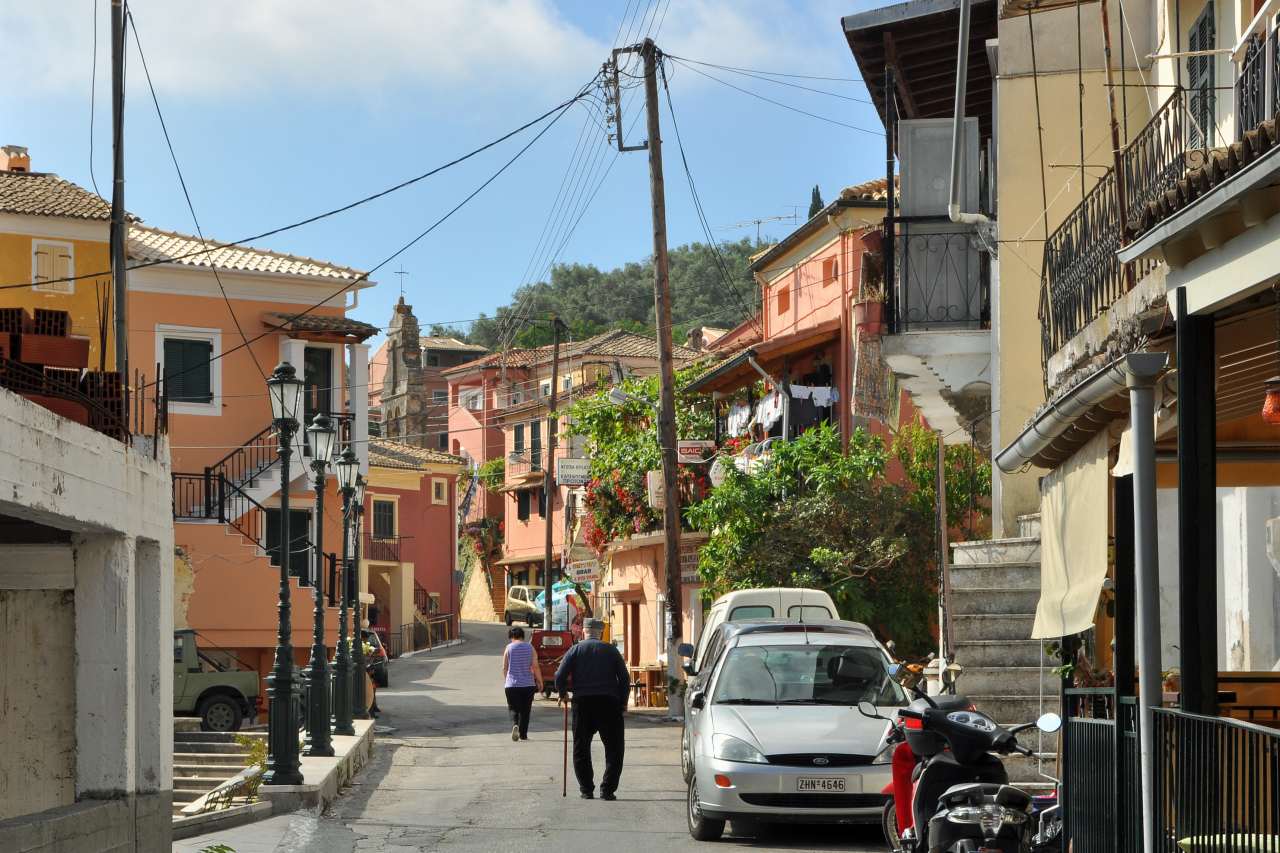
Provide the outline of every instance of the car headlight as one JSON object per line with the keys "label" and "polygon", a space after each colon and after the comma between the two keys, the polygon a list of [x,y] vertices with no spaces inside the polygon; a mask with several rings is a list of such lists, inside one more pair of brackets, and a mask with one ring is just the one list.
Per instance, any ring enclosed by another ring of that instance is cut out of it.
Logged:
{"label": "car headlight", "polygon": [[986,804],[984,805],[965,805],[952,808],[946,817],[949,822],[960,824],[979,824],[986,838],[994,838],[1003,826],[1023,824],[1029,818],[1026,813],[1014,810],[998,804]]}
{"label": "car headlight", "polygon": [[725,734],[715,734],[713,738],[713,755],[716,759],[735,762],[764,764],[768,762],[764,755],[757,749],[741,739]]}
{"label": "car headlight", "polygon": [[952,712],[946,715],[948,720],[975,730],[987,733],[994,733],[998,727],[991,719],[976,711],[961,710]]}
{"label": "car headlight", "polygon": [[874,765],[883,765],[890,764],[894,753],[898,744],[890,742],[886,744],[874,758],[871,763]]}

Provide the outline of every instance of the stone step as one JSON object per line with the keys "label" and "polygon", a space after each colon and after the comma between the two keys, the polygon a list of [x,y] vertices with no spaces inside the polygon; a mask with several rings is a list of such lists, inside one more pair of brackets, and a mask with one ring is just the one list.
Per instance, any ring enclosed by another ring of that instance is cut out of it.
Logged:
{"label": "stone step", "polygon": [[1036,721],[1046,710],[1059,710],[1059,700],[1056,692],[1045,694],[1042,708],[1040,699],[1034,695],[1020,695],[1003,693],[989,694],[976,693],[970,690],[964,681],[965,675],[961,675],[961,694],[968,696],[978,710],[986,713],[1003,726],[1009,727]]}
{"label": "stone step", "polygon": [[951,601],[954,615],[969,614],[1014,614],[1019,615],[1034,614],[1039,598],[1039,591],[1035,589],[1024,589],[1000,586],[992,587],[972,587],[956,588],[953,584]]}
{"label": "stone step", "polygon": [[206,791],[211,790],[226,780],[230,776],[179,776],[175,769],[174,782],[174,790],[180,789],[188,791],[195,790]]}
{"label": "stone step", "polygon": [[[1051,787],[1053,783],[1045,775],[1057,778],[1057,755],[1053,752],[1041,752],[1034,758],[1017,754],[1001,757],[1012,784],[1029,790],[1027,783],[1043,784]],[[1020,742],[1032,749],[1036,749],[1036,734],[1032,732],[1020,733]],[[1046,738],[1045,747],[1051,750],[1056,742]],[[1035,793],[1043,793],[1038,789]]]}
{"label": "stone step", "polygon": [[1038,562],[1040,558],[1040,541],[1038,537],[1017,537],[1013,538],[954,543],[952,547],[952,564],[957,565],[968,565],[980,563]]}
{"label": "stone step", "polygon": [[175,766],[179,764],[186,764],[210,767],[242,767],[249,756],[247,752],[231,753],[210,753],[179,751],[175,751],[173,755]]}
{"label": "stone step", "polygon": [[1034,615],[995,615],[957,614],[952,619],[953,639],[958,642],[977,640],[1024,640],[1029,639],[1034,620]]}
{"label": "stone step", "polygon": [[964,666],[959,683],[960,691],[965,694],[974,693],[988,694],[993,693],[1015,694],[1033,696],[1039,695],[1041,691],[1046,698],[1057,696],[1061,685],[1061,679],[1052,673],[1048,667],[1042,668],[1035,666]]}
{"label": "stone step", "polygon": [[175,752],[209,755],[217,754],[242,756],[247,754],[247,750],[238,743],[185,743],[179,742],[174,744]]}
{"label": "stone step", "polygon": [[173,802],[176,803],[188,804],[205,795],[212,786],[208,788],[204,787],[184,785],[180,787],[175,780],[175,785],[173,789]]}
{"label": "stone step", "polygon": [[207,743],[214,742],[236,743],[236,735],[253,737],[266,738],[267,734],[263,731],[220,732],[198,731],[174,731],[174,742],[203,742]]}
{"label": "stone step", "polygon": [[1039,590],[1040,580],[1040,565],[1035,562],[1014,562],[1012,563],[991,563],[955,565],[949,567],[952,589],[989,588],[1001,587],[1007,589],[1030,590]]}
{"label": "stone step", "polygon": [[[957,662],[966,667],[1003,666],[1039,666],[1041,662],[1042,640],[968,640],[956,642],[955,654]],[[1050,662],[1046,656],[1044,663]]]}
{"label": "stone step", "polygon": [[175,777],[219,778],[224,779],[232,777],[244,769],[245,765],[241,763],[231,764],[210,764],[187,761],[174,760],[173,770]]}
{"label": "stone step", "polygon": [[1021,515],[1017,516],[1018,536],[1021,538],[1034,538],[1039,539],[1041,535],[1041,515],[1039,512]]}

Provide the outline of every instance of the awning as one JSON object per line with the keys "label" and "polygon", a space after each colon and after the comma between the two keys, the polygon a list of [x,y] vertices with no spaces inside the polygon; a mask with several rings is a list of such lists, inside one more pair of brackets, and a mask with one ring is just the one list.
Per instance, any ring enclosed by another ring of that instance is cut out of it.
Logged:
{"label": "awning", "polygon": [[1109,436],[1104,432],[1096,435],[1062,464],[1043,478],[1041,506],[1041,593],[1031,636],[1036,639],[1057,638],[1080,632],[1093,625],[1099,596],[1108,569],[1108,466]]}
{"label": "awning", "polygon": [[498,492],[511,492],[536,488],[541,487],[545,478],[544,472],[539,471],[521,475],[519,479],[505,484],[497,489]]}
{"label": "awning", "polygon": [[840,319],[836,318],[822,323],[812,328],[774,338],[756,345],[723,362],[685,386],[683,390],[696,393],[725,392],[734,391],[753,383],[759,376],[749,362],[753,358],[765,371],[775,375],[780,374],[785,358],[820,348],[838,339],[840,334]]}

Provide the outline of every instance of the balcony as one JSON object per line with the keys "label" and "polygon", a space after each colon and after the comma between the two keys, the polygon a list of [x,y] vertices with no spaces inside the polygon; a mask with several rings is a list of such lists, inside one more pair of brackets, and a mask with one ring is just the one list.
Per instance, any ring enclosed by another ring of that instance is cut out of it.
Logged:
{"label": "balcony", "polygon": [[538,486],[543,481],[543,474],[544,452],[539,446],[528,450],[517,450],[509,453],[506,460],[504,490],[509,491],[522,488],[530,488]]}
{"label": "balcony", "polygon": [[886,220],[881,256],[887,281],[886,304],[890,333],[881,340],[881,356],[930,422],[950,435],[972,434],[980,444],[989,445],[989,415],[991,402],[990,256],[983,244],[983,237],[975,226],[953,223],[947,216],[897,216]]}
{"label": "balcony", "polygon": [[378,535],[366,530],[363,539],[363,558],[370,561],[387,562],[401,562],[402,545],[404,540],[412,537]]}

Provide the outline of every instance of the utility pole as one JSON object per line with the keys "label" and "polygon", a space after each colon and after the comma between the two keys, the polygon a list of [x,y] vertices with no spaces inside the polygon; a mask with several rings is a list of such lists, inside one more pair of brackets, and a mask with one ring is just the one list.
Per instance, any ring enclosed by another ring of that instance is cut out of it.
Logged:
{"label": "utility pole", "polygon": [[559,357],[561,322],[554,312],[551,316],[553,339],[551,388],[548,409],[546,455],[543,486],[544,500],[545,553],[544,558],[544,629],[552,629],[552,617],[553,611],[552,598],[553,586],[551,570],[553,555],[553,503],[556,490],[554,464],[558,431],[556,422],[559,375]]}
{"label": "utility pole", "polygon": [[113,186],[112,192],[110,230],[110,263],[114,288],[115,326],[115,370],[120,374],[122,384],[127,374],[126,261],[127,224],[125,219],[123,126],[124,112],[124,70],[125,0],[112,0],[111,38],[112,64],[111,82],[112,88]]}

